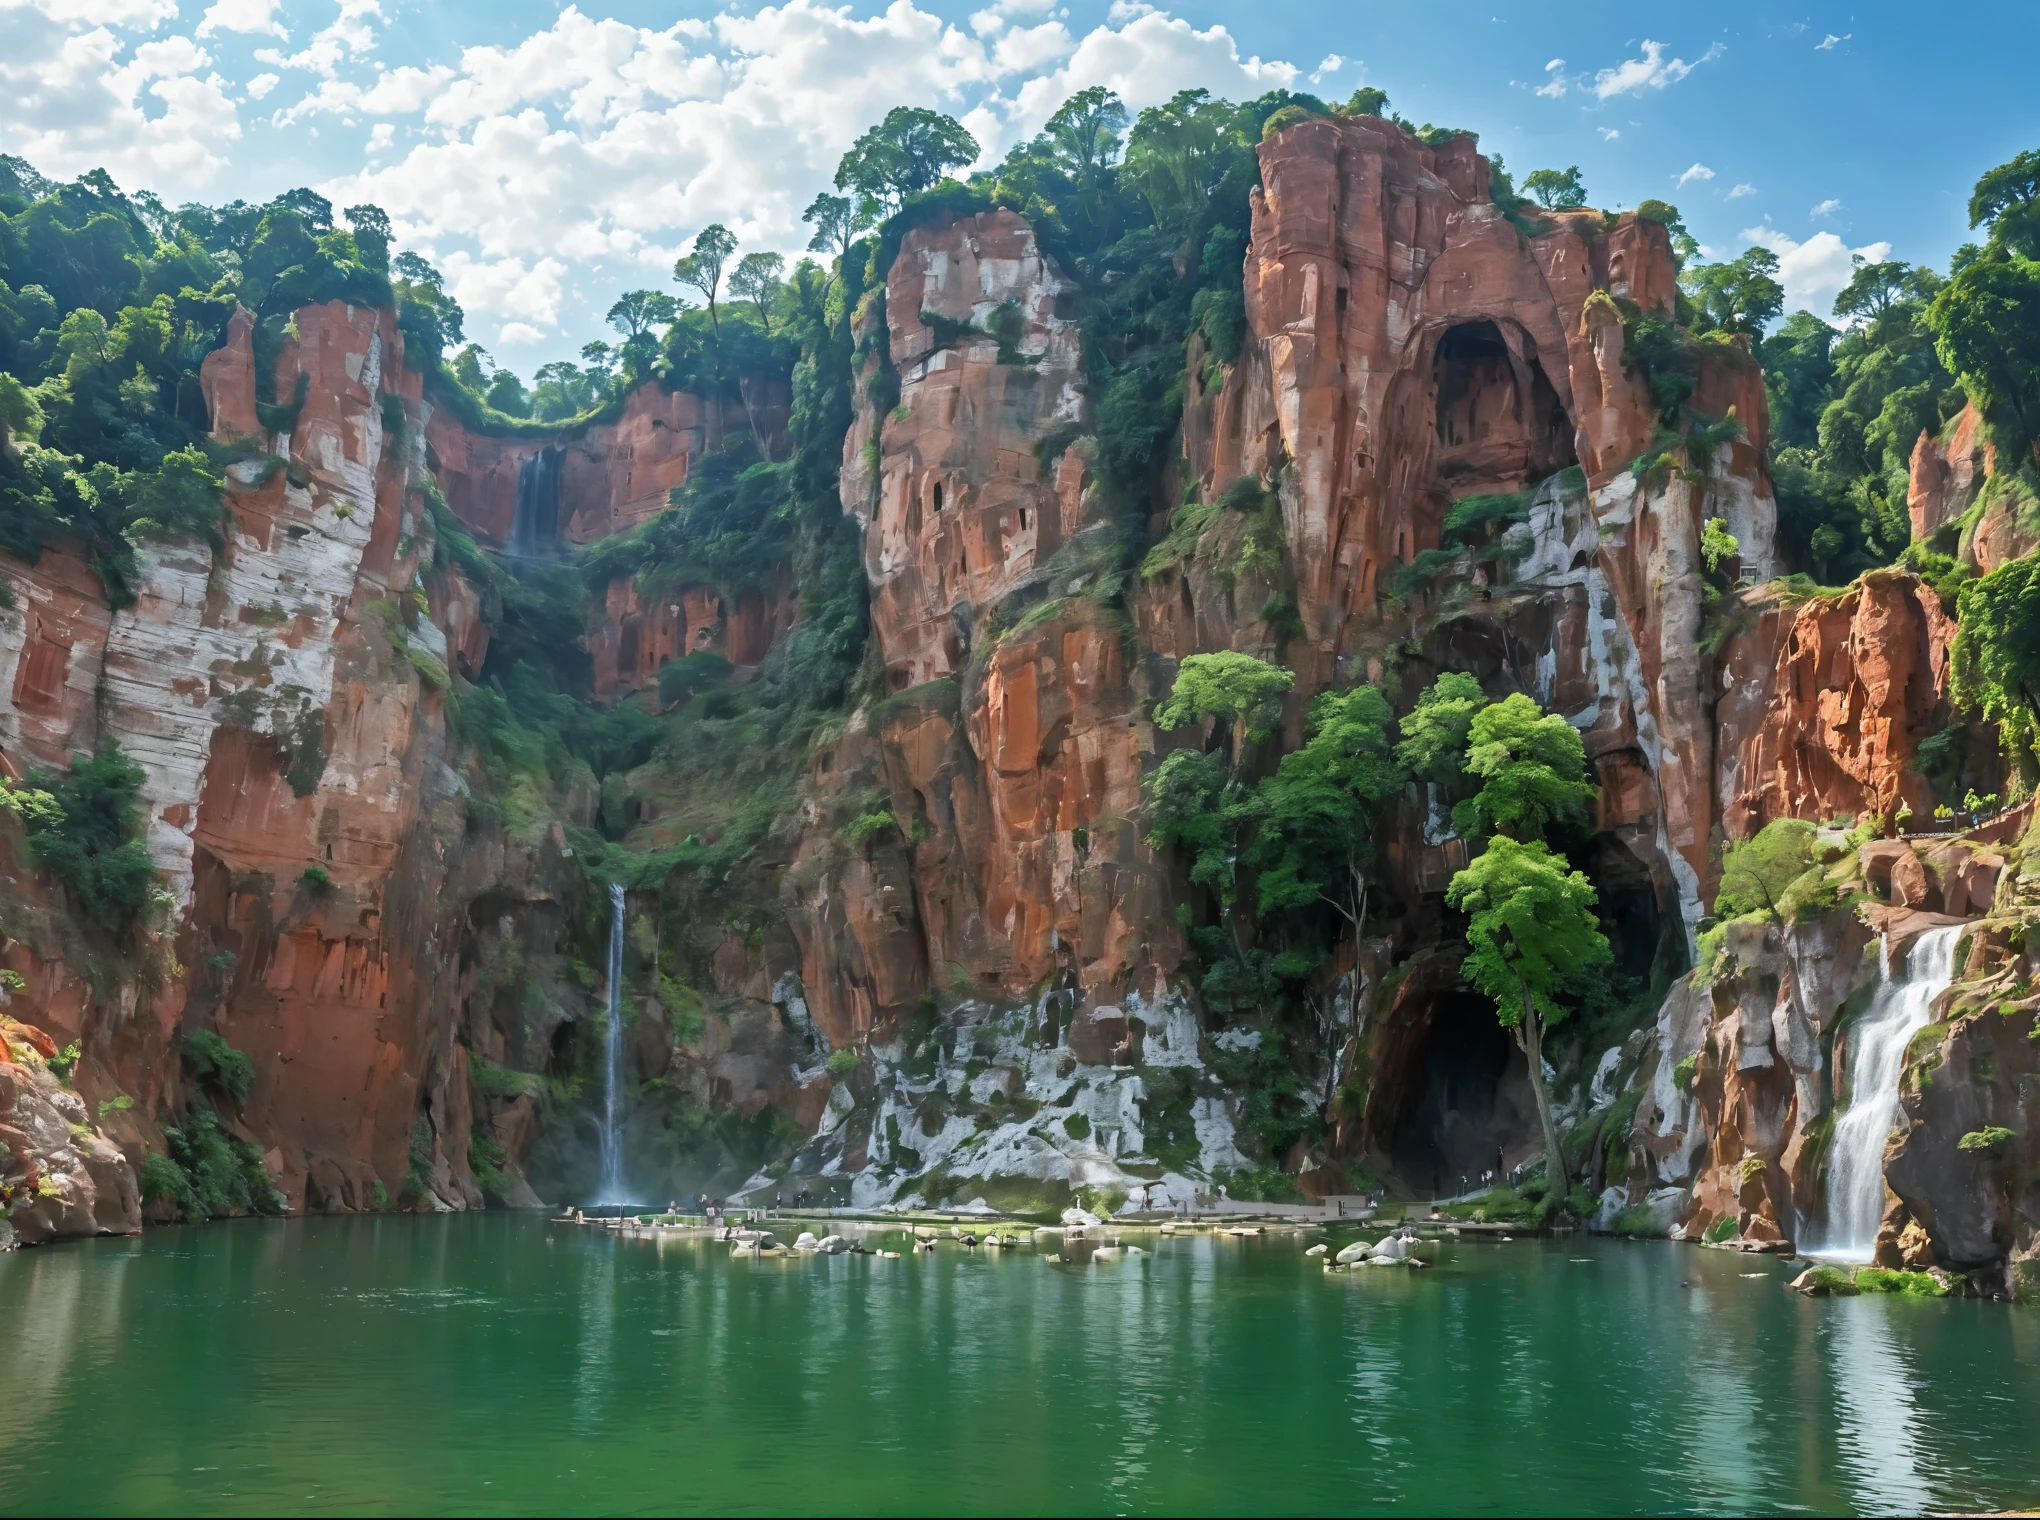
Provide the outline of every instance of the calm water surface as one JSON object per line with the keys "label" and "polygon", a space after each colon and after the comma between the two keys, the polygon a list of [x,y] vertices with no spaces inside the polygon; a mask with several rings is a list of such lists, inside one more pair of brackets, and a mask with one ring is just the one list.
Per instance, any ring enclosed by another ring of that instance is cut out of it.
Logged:
{"label": "calm water surface", "polygon": [[1164,1242],[1144,1264],[1061,1269],[1036,1254],[736,1261],[703,1244],[619,1242],[527,1217],[501,1215],[221,1224],[0,1256],[0,1512],[772,1513],[1252,1512],[1577,1513],[1981,1510],[2040,1503],[2040,1313],[1971,1302],[1800,1299],[1774,1263],[1678,1246],[1570,1241],[1454,1245],[1435,1269],[1325,1276],[1293,1240]]}

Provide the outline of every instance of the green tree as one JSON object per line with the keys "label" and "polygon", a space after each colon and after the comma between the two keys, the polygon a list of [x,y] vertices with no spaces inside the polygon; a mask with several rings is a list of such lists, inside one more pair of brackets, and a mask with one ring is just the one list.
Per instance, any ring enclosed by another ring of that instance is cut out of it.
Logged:
{"label": "green tree", "polygon": [[769,334],[770,328],[770,305],[784,285],[783,276],[785,261],[782,255],[770,252],[753,252],[742,257],[729,277],[729,291],[734,298],[750,300],[756,307],[761,323]]}
{"label": "green tree", "polygon": [[737,239],[721,223],[707,225],[697,236],[692,251],[676,261],[673,271],[674,281],[697,290],[704,297],[713,329],[720,338],[718,307],[719,294],[726,268],[737,247]]}
{"label": "green tree", "polygon": [[933,187],[951,170],[976,160],[980,149],[976,140],[956,119],[927,108],[902,106],[891,109],[883,120],[859,137],[839,162],[834,181],[836,188],[856,193],[863,214],[874,218],[898,209],[909,197]]}
{"label": "green tree", "polygon": [[1986,172],[1976,183],[1969,205],[1969,224],[1972,228],[1989,227],[1994,244],[2027,258],[2040,258],[2040,150],[2030,150]]}
{"label": "green tree", "polygon": [[1271,732],[1281,718],[1283,702],[1294,684],[1294,673],[1236,650],[1187,656],[1182,662],[1169,697],[1155,711],[1154,720],[1159,728],[1174,729],[1195,721],[1218,719],[1229,736],[1233,767],[1236,772],[1248,750]]}
{"label": "green tree", "polygon": [[372,269],[386,273],[390,271],[390,253],[392,237],[392,225],[386,212],[372,203],[346,207],[344,212],[363,264]]}
{"label": "green tree", "polygon": [[1951,279],[1929,307],[1928,318],[1942,363],[1958,377],[1988,423],[1996,446],[2008,459],[2040,464],[2040,262],[2006,254],[1977,260]]}
{"label": "green tree", "polygon": [[1833,313],[1846,320],[1873,324],[1884,320],[1910,299],[1932,296],[1936,282],[1930,271],[1899,261],[1870,262],[1861,255],[1854,255],[1854,273],[1835,299]]}
{"label": "green tree", "polygon": [[1474,716],[1489,703],[1477,679],[1463,672],[1445,672],[1420,696],[1414,710],[1401,720],[1402,742],[1395,751],[1398,763],[1414,779],[1441,787],[1451,799],[1463,783],[1467,742]]}
{"label": "green tree", "polygon": [[1533,171],[1525,177],[1522,188],[1546,209],[1577,209],[1586,206],[1587,196],[1579,168],[1576,164],[1562,171],[1546,168]]}
{"label": "green tree", "polygon": [[2040,555],[2008,563],[1988,575],[1965,583],[1960,591],[1958,627],[1952,653],[1952,694],[1956,700],[2002,726],[2008,740],[2022,741],[2028,747],[2040,733]]}
{"label": "green tree", "polygon": [[1356,89],[1343,108],[1345,114],[1350,116],[1365,115],[1380,118],[1387,114],[1389,99],[1387,92],[1376,87],[1362,86]]}
{"label": "green tree", "polygon": [[1815,832],[1814,825],[1798,819],[1774,819],[1749,839],[1727,845],[1723,850],[1721,876],[1714,907],[1717,917],[1730,918],[1756,912],[1776,914],[1784,891],[1813,865],[1812,847]]}
{"label": "green tree", "polygon": [[1394,756],[1392,708],[1377,687],[1361,685],[1346,692],[1323,692],[1312,702],[1303,746],[1283,757],[1275,774],[1264,779],[1256,790],[1257,830],[1251,858],[1257,872],[1258,904],[1263,912],[1328,904],[1359,934],[1364,926],[1375,829],[1381,806],[1401,791],[1406,779]]}
{"label": "green tree", "polygon": [[1776,277],[1779,267],[1778,256],[1768,249],[1754,246],[1732,261],[1695,266],[1684,273],[1680,281],[1697,312],[1695,325],[1701,330],[1715,330],[1761,337],[1763,328],[1783,311],[1784,291]]}
{"label": "green tree", "polygon": [[1598,896],[1587,878],[1538,841],[1522,842],[1497,834],[1484,852],[1454,877],[1447,891],[1447,903],[1468,915],[1466,977],[1496,1004],[1498,1021],[1509,1030],[1524,1053],[1546,1147],[1547,1175],[1551,1197],[1563,1197],[1569,1187],[1544,1071],[1542,1048],[1545,1031],[1563,1019],[1565,1010],[1555,996],[1590,969],[1613,959],[1594,910]]}
{"label": "green tree", "polygon": [[1465,770],[1481,783],[1476,794],[1454,808],[1454,827],[1467,838],[1496,833],[1522,840],[1540,839],[1554,823],[1581,821],[1597,790],[1587,779],[1581,735],[1561,716],[1545,713],[1531,697],[1517,692],[1476,712],[1468,726]]}
{"label": "green tree", "polygon": [[820,192],[802,214],[802,219],[814,229],[808,245],[808,251],[835,255],[840,264],[859,234],[868,223],[859,215],[856,202],[852,198]]}
{"label": "green tree", "polygon": [[1252,162],[1251,144],[1246,134],[1247,118],[1230,103],[1213,99],[1207,89],[1182,90],[1165,104],[1143,110],[1129,133],[1123,180],[1146,202],[1158,227],[1178,234],[1189,231],[1210,212],[1213,202],[1230,180]]}
{"label": "green tree", "polygon": [[491,376],[483,398],[490,407],[509,416],[524,417],[531,414],[531,401],[521,378],[508,368],[497,368]]}

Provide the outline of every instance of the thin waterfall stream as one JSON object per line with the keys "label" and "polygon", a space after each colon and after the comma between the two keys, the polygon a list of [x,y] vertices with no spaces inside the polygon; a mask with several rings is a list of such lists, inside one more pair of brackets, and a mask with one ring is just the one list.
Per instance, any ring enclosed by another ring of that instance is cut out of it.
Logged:
{"label": "thin waterfall stream", "polygon": [[620,883],[610,885],[612,917],[607,966],[608,1009],[606,1037],[604,1109],[600,1139],[602,1167],[601,1204],[627,1203],[623,1181],[620,1094],[622,1082],[622,997],[625,889]]}
{"label": "thin waterfall stream", "polygon": [[1871,1003],[1849,1032],[1848,1059],[1849,1102],[1834,1125],[1827,1179],[1826,1233],[1823,1242],[1807,1249],[1841,1261],[1871,1261],[1885,1202],[1884,1154],[1899,1112],[1903,1056],[1913,1036],[1931,1020],[1933,1002],[1952,983],[1954,951],[1965,925],[1951,925],[1927,931],[1914,943],[1903,974],[1894,976],[1887,953],[1880,961],[1880,981]]}

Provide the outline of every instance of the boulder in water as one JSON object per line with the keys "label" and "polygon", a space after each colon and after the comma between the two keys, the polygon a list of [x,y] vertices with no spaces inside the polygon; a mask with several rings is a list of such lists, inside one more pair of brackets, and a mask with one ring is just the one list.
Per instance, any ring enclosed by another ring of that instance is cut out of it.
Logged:
{"label": "boulder in water", "polygon": [[1358,1240],[1340,1249],[1334,1259],[1337,1264],[1346,1265],[1367,1258],[1374,1249],[1372,1244],[1364,1240]]}
{"label": "boulder in water", "polygon": [[1321,1242],[1308,1248],[1304,1254],[1308,1257],[1317,1257],[1326,1254],[1328,1246]]}
{"label": "boulder in water", "polygon": [[821,1249],[816,1237],[811,1232],[802,1231],[794,1243],[793,1248],[796,1252],[807,1253],[814,1253]]}
{"label": "boulder in water", "polygon": [[1063,1210],[1061,1217],[1062,1224],[1069,1227],[1078,1228],[1095,1227],[1102,1222],[1100,1217],[1080,1208],[1073,1207]]}
{"label": "boulder in water", "polygon": [[849,1243],[840,1235],[832,1234],[821,1238],[816,1242],[815,1249],[823,1254],[838,1254],[849,1250]]}
{"label": "boulder in water", "polygon": [[1841,1268],[1825,1264],[1809,1267],[1788,1285],[1792,1290],[1811,1296],[1851,1296],[1860,1293],[1851,1273]]}

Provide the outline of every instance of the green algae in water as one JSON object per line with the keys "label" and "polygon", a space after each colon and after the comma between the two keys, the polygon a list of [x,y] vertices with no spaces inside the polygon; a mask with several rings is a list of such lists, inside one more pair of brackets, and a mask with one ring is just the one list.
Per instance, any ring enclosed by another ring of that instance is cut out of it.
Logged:
{"label": "green algae in water", "polygon": [[1298,1238],[1154,1240],[1145,1261],[1090,1268],[1049,1266],[1042,1251],[737,1261],[702,1243],[625,1241],[520,1215],[232,1222],[0,1256],[0,1392],[16,1436],[0,1448],[0,1511],[31,1513],[1215,1513],[1490,1512],[1567,1514],[1981,1510],[2031,1504],[2040,1485],[2040,1315],[1992,1304],[1891,1294],[1811,1300],[1785,1290],[1795,1267],[1687,1246],[1590,1240],[1445,1242],[1436,1267],[1325,1274]]}

